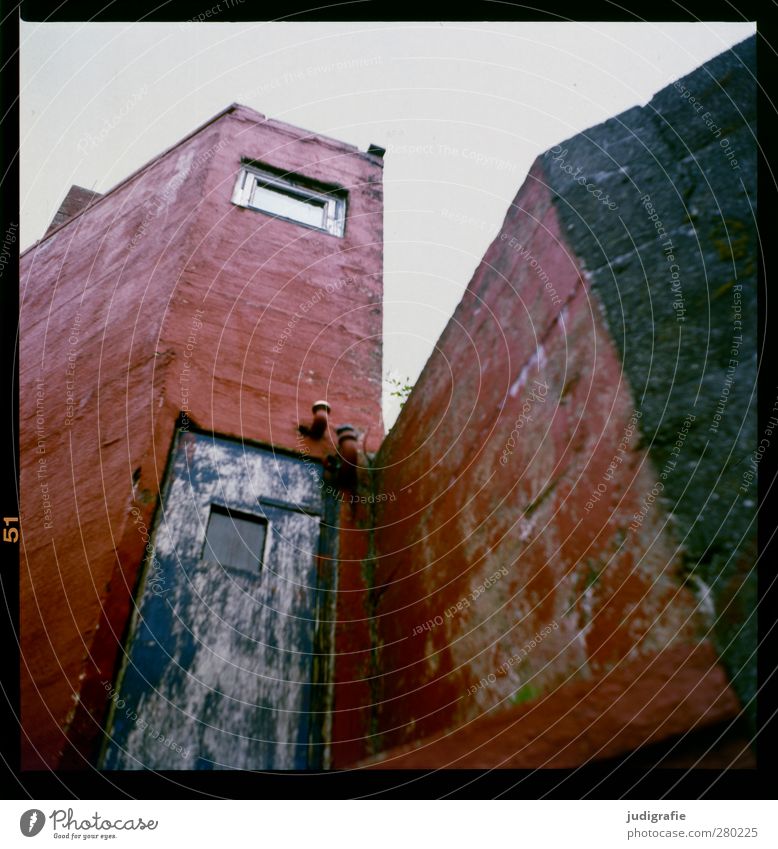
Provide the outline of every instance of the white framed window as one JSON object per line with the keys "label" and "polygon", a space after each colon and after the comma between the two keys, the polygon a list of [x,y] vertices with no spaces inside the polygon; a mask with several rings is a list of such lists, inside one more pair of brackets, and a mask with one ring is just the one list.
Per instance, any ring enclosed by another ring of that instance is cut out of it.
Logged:
{"label": "white framed window", "polygon": [[326,186],[297,175],[282,173],[268,167],[244,160],[236,182],[232,198],[234,204],[263,212],[272,216],[324,231],[342,238],[345,229],[346,197],[345,191],[335,186]]}

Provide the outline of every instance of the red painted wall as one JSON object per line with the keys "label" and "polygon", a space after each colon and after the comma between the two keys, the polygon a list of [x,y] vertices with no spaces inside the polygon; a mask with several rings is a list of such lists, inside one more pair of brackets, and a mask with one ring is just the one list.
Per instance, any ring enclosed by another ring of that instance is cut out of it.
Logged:
{"label": "red painted wall", "polygon": [[[374,736],[371,707],[375,699],[378,670],[376,666],[377,656],[373,649],[375,638],[371,588],[372,582],[371,564],[372,514],[370,505],[359,500],[370,495],[369,479],[365,474],[356,493],[343,493],[340,518],[338,565],[337,620],[335,634],[335,676],[330,754],[332,767],[341,768],[377,752],[380,740]],[[367,458],[362,454],[361,465],[366,466]]]}
{"label": "red painted wall", "polygon": [[[327,396],[336,422],[349,421],[367,434],[367,445],[377,447],[383,435],[381,414],[382,160],[344,144],[273,121],[243,107],[231,107],[24,253],[21,266],[21,432],[22,540],[21,585],[23,766],[86,766],[85,758],[93,755],[105,708],[104,680],[113,679],[138,573],[180,410],[197,426],[290,450],[303,449],[296,425],[310,419],[311,402]],[[341,239],[234,206],[229,202],[242,155],[349,189],[346,235]],[[333,450],[330,438],[306,444],[311,457],[320,457]],[[40,413],[43,453],[38,453],[37,417]],[[280,347],[277,343],[286,327],[290,335]],[[44,380],[38,409],[38,379]]]}
{"label": "red painted wall", "polygon": [[[626,670],[652,668],[660,681],[699,643],[703,629],[693,597],[676,574],[680,558],[658,503],[636,532],[628,526],[658,477],[640,444],[639,418],[616,351],[578,261],[565,241],[539,161],[533,168],[376,459],[376,492],[397,496],[377,503],[374,529],[376,641],[381,680],[372,710],[385,762],[419,744],[419,754],[395,765],[434,768],[459,758],[459,766],[497,766],[471,754],[484,741],[476,731],[485,720],[499,723],[501,749],[512,766],[544,765],[536,750],[522,758],[522,726],[538,736],[546,726],[546,711],[575,714],[585,690],[608,694],[593,705],[611,705],[613,685]],[[706,661],[695,664],[698,701],[684,701],[689,687],[664,687],[665,706],[657,711],[643,741],[735,714],[738,705],[723,675],[706,676],[716,656],[701,646]],[[618,737],[633,718],[634,695],[608,714],[609,754],[634,747],[635,736]],[[585,714],[563,761],[569,766],[592,756]],[[725,708],[700,712],[700,706],[717,704]],[[514,722],[533,710],[533,722]],[[652,695],[647,683],[637,701]],[[443,749],[430,743],[445,737]]]}

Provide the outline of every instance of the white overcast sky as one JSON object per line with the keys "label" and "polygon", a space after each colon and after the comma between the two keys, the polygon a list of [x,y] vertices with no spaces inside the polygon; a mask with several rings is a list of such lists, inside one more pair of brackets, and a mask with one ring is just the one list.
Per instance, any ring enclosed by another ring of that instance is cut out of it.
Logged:
{"label": "white overcast sky", "polygon": [[[21,22],[21,247],[40,239],[69,187],[75,183],[102,193],[234,100],[268,115],[366,148],[372,142],[387,148],[385,172],[384,372],[415,381],[536,156],[551,146],[634,105],[646,103],[656,91],[756,31],[752,23],[657,24],[653,23],[378,23],[32,24]],[[396,402],[386,398],[387,428],[397,415]]]}

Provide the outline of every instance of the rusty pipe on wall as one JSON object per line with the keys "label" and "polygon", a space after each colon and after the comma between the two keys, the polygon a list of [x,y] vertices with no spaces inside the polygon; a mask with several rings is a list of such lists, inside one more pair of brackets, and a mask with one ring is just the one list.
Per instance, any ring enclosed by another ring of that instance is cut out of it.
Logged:
{"label": "rusty pipe on wall", "polygon": [[350,424],[340,425],[336,430],[338,441],[339,466],[336,479],[337,485],[343,489],[352,490],[356,488],[357,480],[358,454],[356,429]]}
{"label": "rusty pipe on wall", "polygon": [[324,434],[327,429],[329,421],[330,406],[325,400],[319,400],[312,405],[313,419],[311,425],[305,425],[301,424],[298,428],[301,434],[316,440],[320,439]]}

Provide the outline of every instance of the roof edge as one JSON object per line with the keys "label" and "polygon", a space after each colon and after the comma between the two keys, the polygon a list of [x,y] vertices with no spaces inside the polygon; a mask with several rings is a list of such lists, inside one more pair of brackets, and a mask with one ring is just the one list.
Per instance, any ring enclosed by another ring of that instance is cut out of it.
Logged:
{"label": "roof edge", "polygon": [[[173,144],[164,149],[102,194],[94,203],[83,209],[55,228],[48,231],[43,236],[20,253],[20,259],[63,228],[71,224],[87,212],[96,209],[103,200],[112,194],[118,189],[138,177],[154,164],[204,130],[212,124],[226,115],[237,110],[246,108],[237,103],[233,102],[204,122]],[[258,116],[262,113],[255,112]]]}
{"label": "roof edge", "polygon": [[288,134],[307,139],[314,139],[322,143],[339,150],[362,155],[367,155],[367,151],[361,151],[358,146],[315,131],[306,129],[282,120],[268,117],[250,107],[235,102],[233,110],[239,114],[244,114],[248,117],[261,119],[258,123],[266,124]]}
{"label": "roof edge", "polygon": [[361,151],[357,146],[286,122],[271,118],[252,108],[236,102],[233,102],[218,112],[177,141],[163,150],[106,191],[90,205],[81,210],[56,227],[46,231],[43,236],[33,243],[20,254],[20,259],[63,228],[75,221],[88,211],[95,209],[102,201],[118,189],[138,177],[154,164],[197,135],[214,123],[230,113],[241,115],[260,123],[270,125],[283,132],[305,139],[314,139],[335,149],[356,154],[376,164],[383,165],[382,159],[374,154],[366,151]]}

